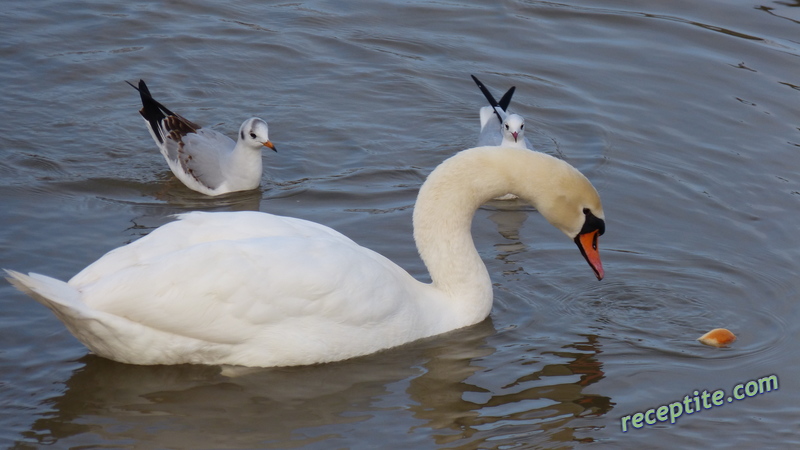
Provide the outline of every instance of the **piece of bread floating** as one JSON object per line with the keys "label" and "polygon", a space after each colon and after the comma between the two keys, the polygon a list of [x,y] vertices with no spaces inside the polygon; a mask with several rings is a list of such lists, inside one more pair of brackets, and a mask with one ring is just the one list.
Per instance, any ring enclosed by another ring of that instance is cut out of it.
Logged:
{"label": "piece of bread floating", "polygon": [[730,331],[724,328],[718,328],[710,331],[697,339],[697,340],[706,345],[718,347],[724,347],[732,343],[736,340],[736,336]]}

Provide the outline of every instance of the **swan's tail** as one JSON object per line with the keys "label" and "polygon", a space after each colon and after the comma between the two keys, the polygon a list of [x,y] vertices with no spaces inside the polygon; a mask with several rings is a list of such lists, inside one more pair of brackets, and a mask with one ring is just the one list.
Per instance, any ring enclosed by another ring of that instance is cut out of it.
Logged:
{"label": "swan's tail", "polygon": [[52,310],[60,319],[66,323],[88,318],[92,315],[90,310],[81,300],[79,291],[65,282],[39,274],[31,273],[27,275],[11,270],[4,270],[8,275],[7,280],[17,288]]}
{"label": "swan's tail", "polygon": [[[142,340],[137,340],[143,333],[144,328],[123,318],[94,309],[85,303],[79,290],[63,281],[35,273],[25,274],[10,270],[5,270],[8,282],[50,309],[76,338],[97,355],[121,362],[139,364],[160,364],[162,360],[140,356],[147,351],[152,342],[147,336]],[[156,351],[156,356],[162,355]]]}

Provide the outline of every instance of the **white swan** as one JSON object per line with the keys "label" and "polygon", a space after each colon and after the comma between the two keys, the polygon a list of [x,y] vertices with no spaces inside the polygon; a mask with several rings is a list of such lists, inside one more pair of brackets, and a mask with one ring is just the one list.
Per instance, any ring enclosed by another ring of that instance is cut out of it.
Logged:
{"label": "white swan", "polygon": [[143,107],[139,110],[153,139],[176,177],[185,185],[191,189],[210,196],[215,196],[232,192],[256,189],[260,184],[262,173],[261,150],[265,147],[277,151],[269,139],[267,122],[259,118],[249,118],[240,126],[237,143],[219,132],[202,128],[198,125],[169,110],[154,99],[144,81],[140,79],[138,87],[128,83],[139,91]]}
{"label": "white swan", "polygon": [[97,354],[121,362],[139,364],[168,364],[191,363],[266,366],[300,365],[340,360],[366,354],[480,322],[489,315],[493,299],[491,278],[473,243],[470,228],[474,212],[485,201],[509,191],[532,203],[551,224],[573,238],[600,280],[603,274],[596,241],[605,228],[599,195],[587,179],[569,164],[542,153],[510,148],[482,147],[461,151],[438,166],[421,186],[413,214],[414,236],[420,254],[431,274],[432,284],[420,283],[396,264],[328,227],[304,220],[255,212],[189,213],[130,244],[113,250],[66,282],[40,275],[7,271],[11,283],[51,309],[80,341]]}

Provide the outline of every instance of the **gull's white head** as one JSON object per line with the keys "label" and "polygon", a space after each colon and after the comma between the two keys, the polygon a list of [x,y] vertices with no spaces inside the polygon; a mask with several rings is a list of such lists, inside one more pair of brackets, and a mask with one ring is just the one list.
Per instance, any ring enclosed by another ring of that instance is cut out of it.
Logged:
{"label": "gull's white head", "polygon": [[269,140],[268,126],[266,122],[259,118],[250,118],[243,123],[239,132],[239,142],[243,143],[247,146],[255,150],[260,150],[264,147],[268,147],[274,151],[277,151],[275,147]]}
{"label": "gull's white head", "polygon": [[524,119],[520,116],[516,114],[511,114],[506,117],[501,126],[501,130],[503,135],[503,146],[510,146],[512,147],[525,146],[524,139]]}

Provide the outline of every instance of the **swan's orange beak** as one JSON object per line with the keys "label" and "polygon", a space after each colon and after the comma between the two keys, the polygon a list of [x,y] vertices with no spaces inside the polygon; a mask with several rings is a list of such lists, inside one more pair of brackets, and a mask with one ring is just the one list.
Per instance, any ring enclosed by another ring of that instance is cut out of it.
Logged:
{"label": "swan's orange beak", "polygon": [[577,235],[574,240],[582,254],[593,270],[598,280],[602,280],[604,276],[604,271],[600,257],[597,243],[599,235],[599,229]]}
{"label": "swan's orange beak", "polygon": [[276,152],[277,152],[276,148],[275,148],[274,144],[270,143],[272,142],[268,140],[269,141],[264,142],[263,145],[264,146],[269,148]]}

